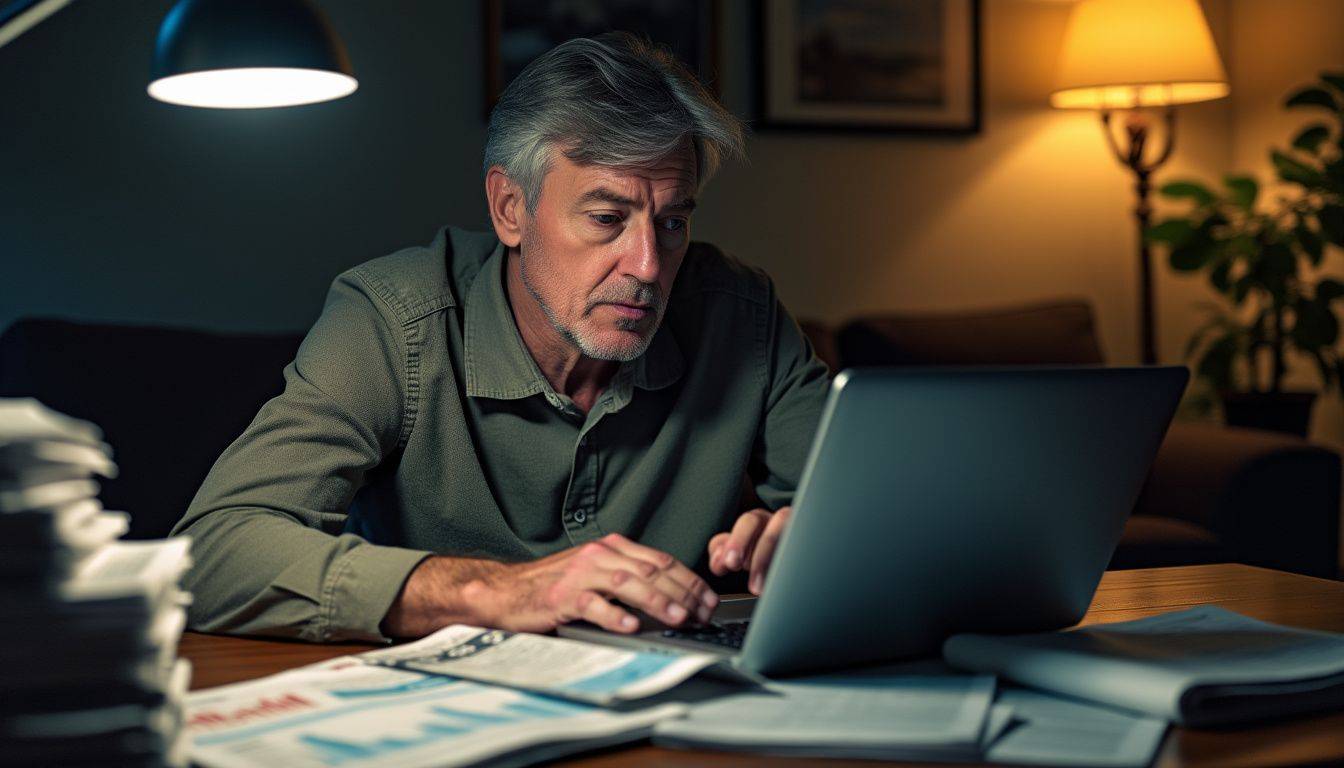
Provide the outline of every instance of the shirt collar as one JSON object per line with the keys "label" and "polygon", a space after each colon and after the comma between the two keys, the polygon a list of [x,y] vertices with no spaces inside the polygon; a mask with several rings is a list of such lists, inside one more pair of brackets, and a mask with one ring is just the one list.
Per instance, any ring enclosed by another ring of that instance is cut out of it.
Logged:
{"label": "shirt collar", "polygon": [[[464,312],[464,360],[466,392],[467,396],[500,399],[519,399],[540,393],[555,394],[526,347],[518,330],[505,288],[506,249],[500,242],[483,265],[468,290]],[[683,358],[678,344],[668,325],[666,313],[649,346],[643,354],[631,361],[622,363],[609,386],[616,388],[620,400],[628,400],[628,393],[619,393],[628,384],[647,390],[659,389],[674,383],[683,373]]]}

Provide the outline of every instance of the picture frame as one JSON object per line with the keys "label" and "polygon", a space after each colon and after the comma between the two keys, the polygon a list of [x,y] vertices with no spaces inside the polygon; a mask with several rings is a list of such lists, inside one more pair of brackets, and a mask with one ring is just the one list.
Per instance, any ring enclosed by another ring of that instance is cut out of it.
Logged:
{"label": "picture frame", "polygon": [[484,112],[487,118],[503,89],[536,56],[569,39],[590,36],[613,30],[628,31],[666,47],[693,71],[711,93],[719,97],[720,0],[595,0],[581,5],[585,15],[580,18],[575,10],[576,4],[562,0],[482,0],[486,38],[484,48]]}
{"label": "picture frame", "polygon": [[957,135],[977,134],[981,127],[981,0],[756,0],[757,30],[756,126],[763,129],[887,132]]}

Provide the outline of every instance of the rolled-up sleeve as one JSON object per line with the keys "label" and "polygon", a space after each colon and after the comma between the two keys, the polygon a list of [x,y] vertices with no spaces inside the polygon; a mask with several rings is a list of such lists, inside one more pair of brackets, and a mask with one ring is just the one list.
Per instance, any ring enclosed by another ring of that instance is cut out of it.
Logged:
{"label": "rolled-up sleeve", "polygon": [[334,281],[322,313],[284,373],[284,392],[264,405],[249,427],[219,458],[173,533],[192,536],[194,565],[184,582],[195,598],[189,612],[191,626],[198,630],[301,638],[318,641],[384,639],[378,626],[412,569],[431,553],[373,544],[344,531],[347,511],[366,474],[400,446],[404,422],[407,355],[405,333],[381,298],[355,270]]}

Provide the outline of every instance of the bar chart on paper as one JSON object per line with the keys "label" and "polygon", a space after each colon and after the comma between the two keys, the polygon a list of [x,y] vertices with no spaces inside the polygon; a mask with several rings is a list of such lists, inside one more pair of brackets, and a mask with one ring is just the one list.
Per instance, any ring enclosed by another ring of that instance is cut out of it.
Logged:
{"label": "bar chart on paper", "polygon": [[555,756],[600,744],[617,743],[644,735],[657,720],[680,713],[675,706],[654,707],[636,712],[613,712],[602,708],[479,683],[345,661],[257,681],[198,692],[189,699],[187,719],[192,761],[214,768],[284,765],[302,768],[466,765],[506,753]]}

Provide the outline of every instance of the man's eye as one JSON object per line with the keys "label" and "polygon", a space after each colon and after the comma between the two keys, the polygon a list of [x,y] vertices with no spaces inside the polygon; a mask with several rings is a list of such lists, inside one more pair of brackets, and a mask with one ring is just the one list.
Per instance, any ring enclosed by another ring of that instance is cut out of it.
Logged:
{"label": "man's eye", "polygon": [[683,230],[686,226],[687,222],[684,218],[673,218],[664,220],[663,224],[666,229],[674,232]]}
{"label": "man's eye", "polygon": [[615,214],[608,214],[601,213],[597,214],[590,214],[590,217],[597,223],[604,226],[611,226],[620,222],[620,217]]}

